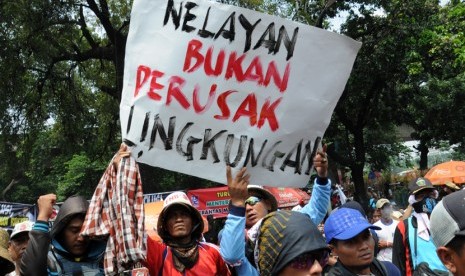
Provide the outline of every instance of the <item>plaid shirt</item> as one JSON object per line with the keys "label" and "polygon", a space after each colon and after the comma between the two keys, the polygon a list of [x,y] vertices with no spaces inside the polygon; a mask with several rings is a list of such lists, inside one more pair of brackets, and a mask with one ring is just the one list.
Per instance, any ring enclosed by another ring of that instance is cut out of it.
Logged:
{"label": "plaid shirt", "polygon": [[104,261],[105,275],[114,275],[132,267],[136,263],[145,260],[144,213],[142,183],[140,177],[138,165],[132,156],[126,158],[122,158],[116,170],[112,160],[102,177],[95,191],[93,196],[81,230],[81,234],[93,239],[108,238]]}

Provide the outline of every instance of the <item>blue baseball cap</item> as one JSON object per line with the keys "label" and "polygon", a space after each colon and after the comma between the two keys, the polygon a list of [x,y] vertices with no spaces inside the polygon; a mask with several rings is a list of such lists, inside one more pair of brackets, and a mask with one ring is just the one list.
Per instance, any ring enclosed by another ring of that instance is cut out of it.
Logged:
{"label": "blue baseball cap", "polygon": [[362,216],[360,212],[356,210],[348,208],[341,208],[331,213],[327,219],[324,226],[325,237],[328,244],[334,239],[343,240],[347,240],[352,238],[356,236],[365,230],[370,229],[381,230],[381,228],[373,225],[368,222],[366,218]]}

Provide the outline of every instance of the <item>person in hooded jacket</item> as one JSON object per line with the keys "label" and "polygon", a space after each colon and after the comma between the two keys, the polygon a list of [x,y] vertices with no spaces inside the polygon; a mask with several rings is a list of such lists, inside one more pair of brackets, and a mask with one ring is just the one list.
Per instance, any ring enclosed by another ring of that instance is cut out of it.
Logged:
{"label": "person in hooded jacket", "polygon": [[187,276],[202,275],[208,275],[229,276],[231,274],[227,265],[222,258],[216,245],[202,241],[202,234],[204,227],[204,222],[198,210],[194,208],[186,194],[182,192],[173,192],[164,201],[164,206],[158,218],[157,227],[158,234],[162,240],[162,242],[150,236],[147,239],[147,257],[145,265],[152,276],[165,275],[170,275],[174,276],[179,275]]}
{"label": "person in hooded jacket", "polygon": [[56,200],[56,194],[41,195],[37,201],[39,210],[37,220],[30,232],[30,239],[27,247],[22,257],[20,271],[22,275],[104,275],[103,264],[103,258],[106,246],[105,241],[90,241],[83,238],[80,234],[81,229],[89,204],[83,197],[77,196],[73,196],[69,198],[62,204],[50,231],[49,230],[49,219],[53,213]]}
{"label": "person in hooded jacket", "polygon": [[323,275],[323,268],[328,263],[329,255],[329,249],[323,237],[316,226],[308,215],[304,213],[286,210],[271,212],[261,220],[255,248],[255,263],[260,276],[266,276],[276,275],[283,276],[319,276]]}

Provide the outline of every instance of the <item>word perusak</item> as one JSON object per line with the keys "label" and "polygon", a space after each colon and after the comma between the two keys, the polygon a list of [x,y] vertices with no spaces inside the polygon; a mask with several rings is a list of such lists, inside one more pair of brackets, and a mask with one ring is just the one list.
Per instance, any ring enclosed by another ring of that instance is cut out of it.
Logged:
{"label": "word perusak", "polygon": [[[313,166],[313,159],[315,156],[319,145],[321,141],[321,137],[317,137],[314,142],[301,140],[295,144],[293,148],[287,151],[283,151],[279,147],[282,141],[277,141],[270,146],[265,138],[258,151],[254,145],[254,138],[250,138],[246,135],[241,135],[237,146],[237,154],[231,162],[231,150],[236,139],[234,134],[228,134],[226,129],[213,134],[211,129],[205,129],[203,139],[198,137],[188,136],[189,129],[193,126],[194,122],[188,122],[184,125],[179,134],[175,133],[176,125],[176,117],[174,116],[169,119],[169,124],[166,132],[162,119],[156,113],[150,132],[149,145],[148,150],[155,150],[156,139],[158,134],[165,151],[169,151],[173,150],[173,142],[177,135],[175,146],[177,153],[188,161],[194,160],[194,148],[198,143],[201,148],[199,160],[207,160],[209,151],[212,159],[212,163],[217,163],[221,161],[219,157],[217,149],[222,147],[223,151],[223,160],[225,164],[234,167],[238,166],[245,167],[250,164],[251,168],[259,165],[273,173],[277,159],[283,159],[279,168],[282,172],[287,167],[294,168],[294,173],[299,175],[303,173],[309,176]],[[151,113],[147,112],[144,121],[139,141],[141,143],[145,142],[149,131]],[[132,105],[129,115],[126,133],[130,133],[134,109]],[[217,142],[223,135],[227,135],[225,142],[221,145],[217,145]],[[126,139],[125,143],[132,147],[138,144],[134,141],[130,141]],[[138,159],[142,156],[144,152],[142,150],[138,152]],[[245,158],[243,164],[239,163],[245,154]]]}

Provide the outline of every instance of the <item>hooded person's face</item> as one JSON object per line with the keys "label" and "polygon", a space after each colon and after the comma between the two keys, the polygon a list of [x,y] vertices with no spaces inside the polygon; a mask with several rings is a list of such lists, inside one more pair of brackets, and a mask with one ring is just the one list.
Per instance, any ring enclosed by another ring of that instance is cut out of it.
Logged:
{"label": "hooded person's face", "polygon": [[80,233],[84,220],[84,216],[76,216],[69,221],[60,234],[59,240],[61,245],[70,253],[75,256],[78,257],[85,255],[89,244],[89,241],[81,236]]}
{"label": "hooded person's face", "polygon": [[310,253],[305,253],[298,257],[293,260],[285,266],[286,267],[277,274],[280,276],[318,276],[322,275],[323,267],[327,264],[328,260],[328,256],[327,251],[323,251],[319,251]]}
{"label": "hooded person's face", "polygon": [[181,240],[184,242],[190,241],[192,228],[193,226],[193,221],[190,213],[188,209],[180,205],[177,205],[170,208],[166,214],[166,227],[167,231],[171,237],[176,240]]}

